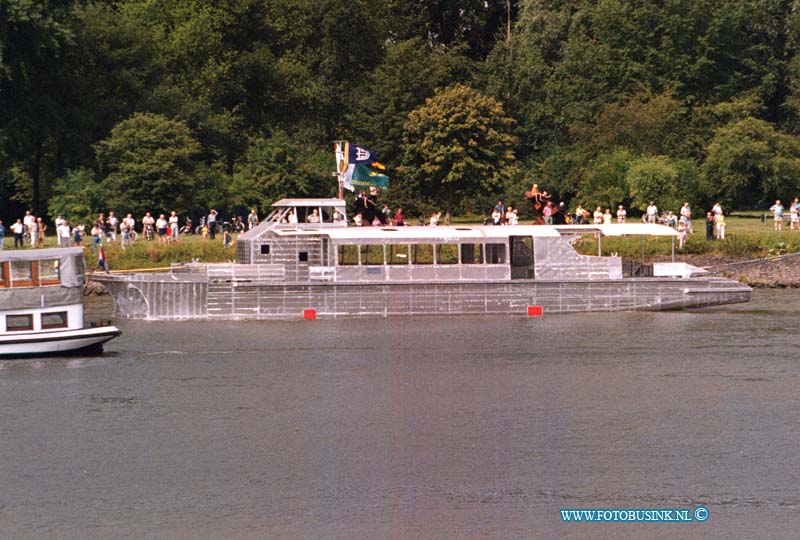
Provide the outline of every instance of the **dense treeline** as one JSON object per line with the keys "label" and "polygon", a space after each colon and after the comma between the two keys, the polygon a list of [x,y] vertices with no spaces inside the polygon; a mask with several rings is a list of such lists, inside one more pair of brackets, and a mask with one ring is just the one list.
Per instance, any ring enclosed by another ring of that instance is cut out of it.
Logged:
{"label": "dense treeline", "polygon": [[772,199],[794,197],[800,188],[800,57],[797,53],[800,13],[793,0],[354,0],[0,0],[0,216],[8,219],[29,207],[39,214],[83,216],[106,209],[128,212],[266,206],[279,196],[334,195],[332,141],[344,138],[375,149],[392,179],[387,201],[421,213],[433,208],[480,213],[499,195],[516,204],[533,181],[560,199],[593,205],[644,207],[651,198],[675,210],[684,199],[703,206],[718,198],[728,207],[757,207]]}

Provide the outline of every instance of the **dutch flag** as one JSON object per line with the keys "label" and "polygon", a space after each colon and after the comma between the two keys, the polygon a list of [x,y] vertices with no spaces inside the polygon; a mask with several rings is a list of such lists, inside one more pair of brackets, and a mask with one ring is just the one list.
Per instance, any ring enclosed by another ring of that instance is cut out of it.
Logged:
{"label": "dutch flag", "polygon": [[109,271],[106,263],[106,259],[103,247],[102,248],[102,244],[99,248],[98,255],[98,267],[104,270],[105,273],[109,273]]}

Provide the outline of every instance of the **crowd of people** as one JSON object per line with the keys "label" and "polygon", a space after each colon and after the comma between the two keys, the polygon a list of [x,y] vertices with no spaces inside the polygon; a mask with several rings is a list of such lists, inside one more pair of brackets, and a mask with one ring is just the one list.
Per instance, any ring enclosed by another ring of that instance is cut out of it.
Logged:
{"label": "crowd of people", "polygon": [[[785,213],[787,209],[782,205],[780,200],[776,200],[774,204],[768,210],[773,213],[773,226],[776,231],[781,231],[783,226],[783,222],[785,218]],[[796,197],[789,206],[788,211],[789,215],[789,224],[790,230],[796,229],[800,229],[800,200]]]}
{"label": "crowd of people", "polygon": [[[232,234],[254,228],[260,223],[257,211],[253,208],[244,220],[237,216],[223,227],[218,226],[218,212],[212,208],[196,228],[188,216],[181,227],[179,215],[173,210],[169,216],[160,213],[156,219],[149,211],[142,217],[138,233],[136,219],[129,213],[121,220],[117,218],[114,211],[99,214],[92,222],[89,231],[94,252],[105,243],[119,242],[123,250],[136,241],[140,234],[148,241],[156,240],[163,245],[176,244],[183,235],[196,234],[214,241],[221,229],[223,245],[227,247],[235,243]],[[598,206],[591,212],[578,203],[572,212],[568,212],[564,202],[555,204],[546,191],[539,192],[536,183],[526,195],[534,204],[535,222],[543,224],[597,224],[626,223],[629,214],[621,203],[613,214],[611,209]],[[353,224],[357,226],[405,226],[406,220],[402,207],[393,212],[385,203],[379,211],[375,200],[361,191],[354,204]],[[13,234],[15,249],[27,247],[43,247],[49,225],[28,210],[24,216],[7,228],[0,219],[0,250],[7,234]],[[676,215],[671,211],[660,213],[655,201],[650,201],[642,216],[644,223],[660,223],[676,228],[680,248],[684,247],[688,235],[694,234],[691,206],[686,201]],[[55,235],[59,246],[83,245],[86,235],[86,225],[81,222],[73,225],[59,213],[54,222]],[[800,198],[795,198],[787,209],[778,199],[768,210],[773,214],[774,230],[781,231],[788,211],[789,229],[800,229]],[[725,216],[719,201],[706,214],[706,240],[725,240]],[[520,221],[518,209],[504,204],[503,200],[499,200],[483,223],[490,222],[494,225],[517,225]],[[442,212],[433,212],[427,220],[420,216],[419,225],[438,226],[442,217]],[[319,222],[320,218],[315,210],[305,218],[310,223]],[[297,223],[297,216],[290,212],[288,223]],[[445,224],[449,224],[449,215],[445,215]]]}
{"label": "crowd of people", "polygon": [[[177,244],[182,235],[198,234],[213,241],[221,228],[223,245],[227,247],[234,243],[233,234],[254,228],[259,224],[259,218],[255,209],[250,210],[245,223],[240,217],[235,217],[231,223],[221,227],[217,223],[218,212],[212,208],[207,217],[202,218],[196,229],[188,216],[181,227],[179,215],[173,210],[169,216],[160,213],[156,219],[150,212],[146,212],[139,225],[130,212],[120,220],[113,211],[101,213],[88,225],[81,222],[71,224],[62,214],[58,214],[53,224],[58,247],[82,246],[85,241],[90,241],[95,253],[103,244],[119,242],[123,250],[138,240],[140,234],[148,241],[156,241],[163,245]],[[0,249],[3,249],[3,241],[7,233],[13,234],[15,249],[43,247],[48,226],[41,217],[33,216],[29,210],[25,215],[7,228],[0,219]],[[88,226],[91,239],[86,239]]]}

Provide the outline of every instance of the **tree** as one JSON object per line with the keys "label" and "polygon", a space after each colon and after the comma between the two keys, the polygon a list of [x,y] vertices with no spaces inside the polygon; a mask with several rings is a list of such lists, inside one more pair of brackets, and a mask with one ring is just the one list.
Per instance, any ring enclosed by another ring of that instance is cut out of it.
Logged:
{"label": "tree", "polygon": [[648,156],[639,158],[631,162],[625,176],[632,201],[630,205],[641,210],[645,210],[650,201],[654,201],[659,208],[665,210],[673,209],[675,213],[685,201],[695,205],[699,204],[697,190],[697,174],[692,162],[681,160],[672,159],[666,156]]}
{"label": "tree", "polygon": [[233,176],[232,195],[232,202],[237,205],[267,209],[275,201],[286,197],[331,196],[337,190],[337,184],[330,175],[334,167],[334,159],[332,149],[327,152],[309,152],[307,145],[293,139],[284,131],[278,131],[269,138],[258,137],[251,141],[243,158],[237,166]]}
{"label": "tree", "polygon": [[629,208],[631,201],[631,191],[626,176],[631,165],[635,160],[635,156],[628,150],[620,149],[612,152],[600,154],[591,161],[584,172],[584,178],[577,198],[588,208],[598,206],[615,209],[617,205],[622,204]]}
{"label": "tree", "polygon": [[424,103],[425,99],[433,96],[436,89],[446,86],[455,80],[463,80],[472,63],[460,54],[460,50],[450,51],[432,49],[421,39],[416,38],[388,45],[384,60],[372,73],[368,82],[361,91],[363,95],[359,101],[357,110],[347,118],[355,136],[351,140],[360,140],[376,152],[382,162],[392,166],[400,161],[403,125],[409,113]]}
{"label": "tree", "polygon": [[195,159],[201,148],[184,122],[149,113],[137,113],[116,125],[109,136],[95,146],[97,157],[106,175],[103,184],[105,190],[104,197],[110,206],[120,211],[137,213],[173,210],[183,213],[192,207],[194,195],[202,185],[198,180],[198,163]]}
{"label": "tree", "polygon": [[66,175],[56,180],[54,184],[54,192],[48,203],[48,210],[51,216],[62,215],[66,217],[73,226],[82,223],[88,223],[100,212],[104,211],[106,207],[105,195],[103,187],[97,180],[93,171],[89,169],[68,170]]}
{"label": "tree", "polygon": [[6,142],[7,151],[0,150],[0,154],[9,153],[18,163],[24,161],[25,172],[31,179],[31,207],[36,215],[40,215],[40,192],[51,153],[53,133],[63,121],[61,113],[63,107],[62,94],[64,78],[63,55],[73,38],[68,22],[73,2],[48,0],[33,2],[29,0],[4,0],[0,5],[0,91],[3,113],[0,117],[0,143]]}
{"label": "tree", "polygon": [[506,116],[501,103],[464,85],[457,84],[438,92],[423,105],[410,113],[404,125],[403,142],[404,157],[403,164],[398,170],[403,181],[416,185],[430,198],[444,198],[445,209],[450,212],[460,203],[469,208],[469,199],[482,190],[493,190],[511,174],[514,161],[513,145],[516,140],[512,134],[514,121]]}
{"label": "tree", "polygon": [[754,118],[747,118],[729,124],[717,130],[713,139],[708,147],[707,156],[702,168],[705,187],[710,196],[719,200],[729,208],[747,208],[763,206],[777,198],[785,199],[795,195],[800,187],[800,138],[778,131],[766,121]]}

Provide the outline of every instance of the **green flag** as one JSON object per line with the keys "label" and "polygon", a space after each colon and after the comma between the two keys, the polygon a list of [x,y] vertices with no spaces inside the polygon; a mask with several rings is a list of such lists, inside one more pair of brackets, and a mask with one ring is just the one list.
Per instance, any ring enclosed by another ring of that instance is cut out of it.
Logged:
{"label": "green flag", "polygon": [[352,182],[353,186],[359,189],[367,189],[372,186],[380,188],[389,188],[389,178],[387,175],[381,174],[367,166],[366,165],[356,164],[352,176]]}

